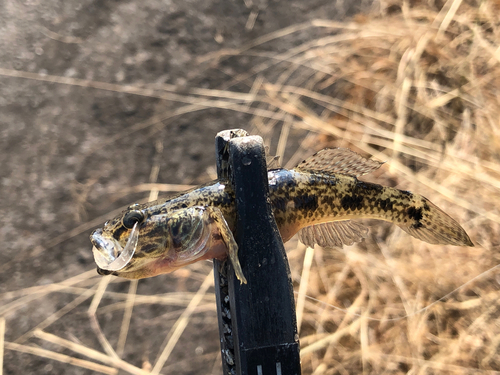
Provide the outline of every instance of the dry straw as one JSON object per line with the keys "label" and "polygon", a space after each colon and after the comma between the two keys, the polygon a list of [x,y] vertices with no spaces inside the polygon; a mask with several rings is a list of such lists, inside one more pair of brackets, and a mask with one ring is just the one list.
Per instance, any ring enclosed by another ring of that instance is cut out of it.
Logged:
{"label": "dry straw", "polygon": [[500,86],[500,4],[491,1],[475,2],[449,1],[440,7],[432,2],[383,2],[379,15],[360,16],[349,25],[317,20],[314,25],[339,32],[318,40],[305,51],[293,57],[293,63],[311,67],[317,72],[308,82],[309,86],[295,87],[288,82],[263,85],[270,95],[269,103],[296,117],[295,125],[319,134],[314,147],[345,145],[389,162],[372,180],[419,192],[429,197],[464,225],[476,244],[475,248],[459,248],[428,245],[409,238],[399,230],[378,225],[372,226],[372,239],[363,244],[335,252],[316,248],[313,265],[301,271],[304,253],[300,248],[290,253],[297,283],[307,283],[309,289],[299,292],[299,302],[303,294],[316,298],[301,308],[302,359],[305,373],[323,374],[438,373],[495,373],[500,370],[499,280],[498,263],[500,189],[500,100],[498,94]]}

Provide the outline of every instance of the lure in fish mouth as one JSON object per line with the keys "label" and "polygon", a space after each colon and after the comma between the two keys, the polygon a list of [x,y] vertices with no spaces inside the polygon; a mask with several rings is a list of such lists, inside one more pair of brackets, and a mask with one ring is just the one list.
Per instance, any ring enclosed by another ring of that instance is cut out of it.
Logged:
{"label": "lure in fish mouth", "polygon": [[115,238],[103,236],[103,229],[98,229],[91,234],[91,241],[94,245],[92,250],[96,264],[102,270],[115,272],[121,270],[129,264],[135,253],[137,246],[139,235],[138,223],[135,223],[124,247]]}
{"label": "lure in fish mouth", "polygon": [[[412,236],[428,243],[459,246],[474,246],[464,229],[452,218],[423,196],[413,193],[358,180],[358,177],[377,169],[383,163],[367,159],[348,149],[337,148],[321,150],[291,170],[275,169],[268,171],[270,200],[277,226],[285,243],[297,232],[301,241],[308,246],[340,247],[362,241],[368,235],[368,228],[354,220],[366,218],[390,221]],[[223,259],[228,257],[233,265],[237,277],[242,283],[246,282],[237,256],[238,248],[233,236],[236,221],[235,194],[223,181],[215,181],[175,196],[141,205],[135,204],[91,234],[94,257],[100,274],[111,274],[122,277],[136,279],[167,273],[191,263],[204,259]]]}

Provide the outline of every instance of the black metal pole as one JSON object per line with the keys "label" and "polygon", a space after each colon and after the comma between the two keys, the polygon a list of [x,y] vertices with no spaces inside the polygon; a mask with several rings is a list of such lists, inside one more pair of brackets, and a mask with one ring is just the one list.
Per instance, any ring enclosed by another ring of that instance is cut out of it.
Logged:
{"label": "black metal pole", "polygon": [[292,285],[286,253],[274,219],[269,201],[267,170],[265,154],[262,139],[256,136],[246,136],[245,132],[239,129],[219,133],[216,138],[217,164],[219,178],[228,182],[234,190],[238,215],[235,236],[239,248],[238,255],[248,284],[241,284],[236,278],[229,261],[222,264],[215,262],[215,279],[224,374],[247,375],[301,375],[298,338]]}

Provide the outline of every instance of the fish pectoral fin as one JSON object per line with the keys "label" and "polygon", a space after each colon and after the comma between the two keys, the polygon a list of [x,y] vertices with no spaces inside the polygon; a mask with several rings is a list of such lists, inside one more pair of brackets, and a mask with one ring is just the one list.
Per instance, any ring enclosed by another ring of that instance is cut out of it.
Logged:
{"label": "fish pectoral fin", "polygon": [[328,148],[320,151],[302,162],[296,167],[293,169],[300,171],[313,171],[325,173],[336,173],[354,176],[357,177],[371,172],[379,168],[383,163],[375,160],[367,159],[352,150],[344,148]]}
{"label": "fish pectoral fin", "polygon": [[233,266],[236,276],[241,283],[246,284],[247,281],[242,271],[238,256],[238,246],[230,229],[221,211],[217,208],[208,206],[206,209],[210,216],[213,220],[219,231],[223,241],[228,251],[229,258]]}
{"label": "fish pectoral fin", "polygon": [[334,247],[342,248],[344,244],[348,246],[361,241],[368,236],[368,228],[362,224],[348,220],[344,221],[337,221],[317,224],[303,228],[298,232],[299,240],[307,246],[312,247],[316,244],[320,246],[329,248]]}

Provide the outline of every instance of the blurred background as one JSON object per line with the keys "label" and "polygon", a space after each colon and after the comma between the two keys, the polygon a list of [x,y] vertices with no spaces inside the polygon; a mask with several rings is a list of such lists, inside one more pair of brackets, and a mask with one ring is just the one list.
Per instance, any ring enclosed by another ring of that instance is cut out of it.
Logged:
{"label": "blurred background", "polygon": [[221,363],[210,261],[197,263],[171,274],[135,282],[96,275],[88,234],[130,204],[173,193],[216,178],[214,136],[223,129],[240,128],[263,137],[272,155],[278,155],[287,169],[323,147],[345,147],[388,163],[362,179],[423,194],[461,223],[476,246],[472,248],[427,245],[386,223],[370,221],[370,236],[362,243],[342,249],[307,249],[294,238],[287,245],[296,295],[304,374],[497,374],[500,369],[500,276],[499,272],[500,134],[500,4],[499,0],[397,1],[277,1],[257,0],[235,1],[59,1],[15,0],[0,3],[0,345],[3,374],[221,374]]}

